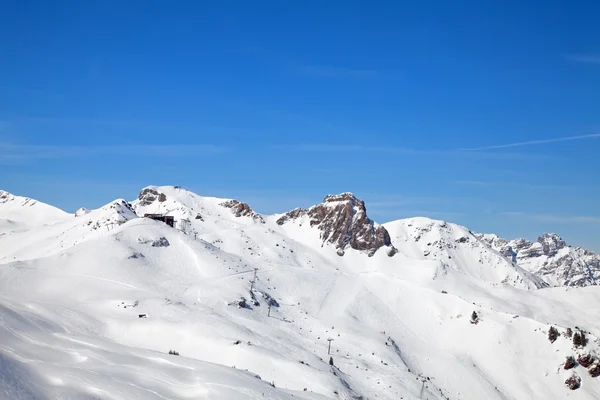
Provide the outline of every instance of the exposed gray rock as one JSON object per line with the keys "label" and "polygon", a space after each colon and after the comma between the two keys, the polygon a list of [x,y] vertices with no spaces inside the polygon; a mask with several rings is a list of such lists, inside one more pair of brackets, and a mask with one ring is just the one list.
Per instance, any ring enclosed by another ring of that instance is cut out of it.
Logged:
{"label": "exposed gray rock", "polygon": [[[327,195],[323,202],[308,209],[298,208],[287,213],[276,221],[280,225],[307,216],[311,226],[317,227],[321,232],[321,239],[325,242],[332,243],[338,250],[338,254],[343,256],[343,250],[349,247],[356,250],[365,251],[371,255],[382,246],[391,246],[390,236],[386,229],[368,218],[364,201],[358,199],[351,193],[344,193],[337,195]],[[396,253],[392,251],[391,256]]]}
{"label": "exposed gray rock", "polygon": [[160,194],[157,190],[150,188],[145,188],[140,192],[138,197],[139,201],[139,205],[144,206],[146,206],[153,203],[153,202],[157,200],[160,195]]}
{"label": "exposed gray rock", "polygon": [[554,233],[544,233],[534,242],[521,238],[509,241],[500,238],[494,239],[494,235],[479,235],[478,237],[500,252],[503,256],[517,265],[538,276],[554,286],[584,286],[593,285],[600,281],[600,255],[582,248],[572,248],[559,236]]}
{"label": "exposed gray rock", "polygon": [[170,246],[170,244],[168,240],[164,237],[160,237],[152,242],[152,247],[166,247]]}
{"label": "exposed gray rock", "polygon": [[542,236],[538,237],[537,242],[542,245],[542,250],[543,254],[550,257],[556,255],[559,250],[565,248],[566,244],[564,240],[554,233],[544,234]]}
{"label": "exposed gray rock", "polygon": [[[141,244],[146,244],[151,243],[152,247],[166,247],[170,246],[170,244],[168,240],[164,237],[159,237],[161,238],[154,239],[154,240],[146,238],[138,238],[138,242]],[[132,258],[138,258],[136,257],[129,257]]]}
{"label": "exposed gray rock", "polygon": [[245,216],[253,218],[256,221],[261,223],[265,223],[265,222],[261,215],[255,212],[248,204],[241,202],[237,200],[230,200],[219,204],[222,206],[229,209],[233,212],[236,217],[241,217]]}

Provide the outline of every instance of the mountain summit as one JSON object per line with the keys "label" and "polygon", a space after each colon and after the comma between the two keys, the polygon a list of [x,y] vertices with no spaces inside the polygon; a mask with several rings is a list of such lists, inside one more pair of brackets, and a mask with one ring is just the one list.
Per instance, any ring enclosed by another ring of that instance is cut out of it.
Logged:
{"label": "mountain summit", "polygon": [[543,279],[552,286],[585,286],[596,285],[600,277],[600,255],[588,250],[578,247],[574,248],[570,246],[556,233],[544,233],[534,242],[521,238],[508,241],[492,234],[477,235],[480,239],[501,253],[515,264]]}
{"label": "mountain summit", "polygon": [[[299,208],[285,214],[276,221],[279,226],[292,221],[308,218],[311,226],[317,227],[321,232],[321,241],[333,244],[342,254],[345,249],[349,247],[356,250],[365,251],[372,254],[383,246],[391,246],[391,240],[388,231],[382,226],[368,218],[365,203],[353,194],[348,192],[336,195],[327,195],[322,202],[307,209]],[[393,255],[395,250],[391,250],[389,254]]]}

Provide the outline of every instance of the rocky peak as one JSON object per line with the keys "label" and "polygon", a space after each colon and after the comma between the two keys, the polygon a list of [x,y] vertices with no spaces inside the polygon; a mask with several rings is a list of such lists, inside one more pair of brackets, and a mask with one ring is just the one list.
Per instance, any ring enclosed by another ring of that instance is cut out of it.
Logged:
{"label": "rocky peak", "polygon": [[519,251],[523,249],[530,248],[533,244],[532,242],[523,238],[519,238],[510,242],[511,246],[515,251]]}
{"label": "rocky peak", "polygon": [[549,256],[553,256],[561,249],[567,246],[564,240],[554,233],[546,233],[539,237],[538,236],[537,242],[541,244],[542,248],[543,254]]}
{"label": "rocky peak", "polygon": [[[323,202],[308,209],[301,208],[290,211],[277,220],[278,225],[282,225],[287,222],[305,216],[309,218],[311,227],[316,226],[321,232],[320,236],[323,241],[333,244],[343,255],[343,250],[349,247],[357,250],[366,251],[372,254],[382,246],[391,246],[390,235],[386,229],[368,218],[364,201],[358,199],[351,193],[344,193],[337,195],[327,195]],[[393,255],[396,252],[392,248],[389,254]]]}
{"label": "rocky peak", "polygon": [[256,221],[261,223],[265,223],[265,222],[261,215],[255,212],[248,204],[241,202],[237,200],[229,200],[219,204],[222,206],[230,209],[236,217],[241,217],[245,216],[253,218]]}
{"label": "rocky peak", "polygon": [[356,198],[354,194],[349,192],[346,192],[341,194],[336,195],[330,194],[324,198],[323,203],[330,203],[341,202],[345,201],[349,202],[353,205],[357,205],[360,207],[364,208],[364,202]]}
{"label": "rocky peak", "polygon": [[[509,248],[517,265],[542,278],[552,285],[577,286],[595,285],[600,279],[600,256],[591,251],[580,248],[570,248],[562,238],[554,233],[544,233],[534,243],[522,238],[509,241]],[[503,253],[507,258],[507,254]]]}
{"label": "rocky peak", "polygon": [[160,202],[165,202],[167,198],[166,199],[166,195],[153,188],[145,188],[140,191],[140,193],[138,197],[139,205],[144,206],[150,205],[157,200]]}

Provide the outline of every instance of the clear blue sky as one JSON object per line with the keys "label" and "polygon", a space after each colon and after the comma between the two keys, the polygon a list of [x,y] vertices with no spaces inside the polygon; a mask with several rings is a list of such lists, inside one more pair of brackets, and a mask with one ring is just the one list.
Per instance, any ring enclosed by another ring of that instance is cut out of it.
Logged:
{"label": "clear blue sky", "polygon": [[0,3],[0,188],[72,210],[81,206],[96,207],[118,197],[133,200],[144,185],[179,184],[203,195],[239,198],[263,213],[272,213],[319,202],[325,194],[351,190],[366,201],[370,216],[379,222],[419,215],[459,222],[474,230],[535,239],[542,232],[555,231],[574,244],[600,250],[600,24],[600,3],[592,1],[295,1],[6,1]]}

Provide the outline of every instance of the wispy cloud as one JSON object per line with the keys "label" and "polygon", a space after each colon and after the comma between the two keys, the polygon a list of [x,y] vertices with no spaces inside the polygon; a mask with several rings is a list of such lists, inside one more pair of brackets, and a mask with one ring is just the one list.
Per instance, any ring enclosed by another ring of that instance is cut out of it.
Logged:
{"label": "wispy cloud", "polygon": [[360,69],[344,67],[309,65],[296,65],[292,68],[299,73],[306,76],[322,78],[352,79],[365,80],[379,79],[384,77],[384,74],[380,71],[376,70]]}
{"label": "wispy cloud", "polygon": [[570,141],[587,139],[600,138],[600,133],[595,133],[597,134],[592,134],[572,136],[566,137],[546,139],[517,142],[505,144],[487,146],[471,148],[463,148],[459,151],[472,151],[489,150],[507,148],[526,146],[558,142]]}
{"label": "wispy cloud", "polygon": [[468,155],[481,158],[490,159],[502,159],[541,160],[556,159],[561,157],[553,155],[526,153],[486,152],[467,152],[463,150],[451,149],[444,150],[434,149],[417,149],[393,146],[374,146],[355,144],[334,144],[312,143],[301,143],[299,144],[274,144],[269,146],[272,150],[282,151],[316,153],[361,153],[415,156],[437,156],[464,157]]}
{"label": "wispy cloud", "polygon": [[144,157],[153,157],[157,156],[166,157],[191,156],[201,155],[220,154],[229,149],[220,146],[192,144],[186,145],[148,145],[144,144],[136,145],[93,145],[87,146],[55,145],[29,145],[0,143],[0,161],[9,162],[14,162],[41,159],[68,158],[82,158],[96,156],[115,156]]}
{"label": "wispy cloud", "polygon": [[[576,186],[562,185],[558,185],[534,184],[518,182],[494,181],[465,180],[464,180],[457,180],[449,182],[452,184],[465,185],[475,186],[498,187],[513,187],[527,189],[549,189],[564,190],[581,189]],[[588,188],[582,188],[587,190]]]}
{"label": "wispy cloud", "polygon": [[590,224],[596,224],[600,223],[600,217],[592,216],[562,216],[546,214],[533,214],[522,212],[503,212],[502,215],[514,217],[524,218],[528,219],[542,222],[565,223]]}
{"label": "wispy cloud", "polygon": [[[387,153],[421,153],[424,151],[409,148],[390,146],[368,146],[357,144],[333,144],[311,143],[307,143],[303,144],[273,145],[272,147],[283,150],[288,150],[304,152],[324,152],[328,153],[333,152],[338,152],[342,153],[347,152],[362,152]],[[434,150],[424,150],[427,152],[437,153]]]}
{"label": "wispy cloud", "polygon": [[574,55],[571,55],[567,57],[573,61],[581,63],[592,64],[600,65],[600,54],[578,54]]}

